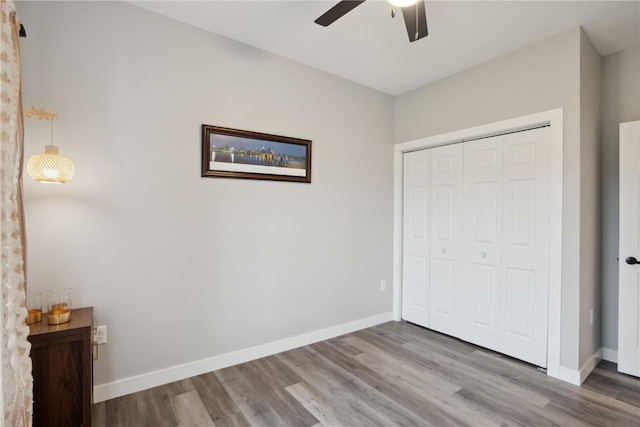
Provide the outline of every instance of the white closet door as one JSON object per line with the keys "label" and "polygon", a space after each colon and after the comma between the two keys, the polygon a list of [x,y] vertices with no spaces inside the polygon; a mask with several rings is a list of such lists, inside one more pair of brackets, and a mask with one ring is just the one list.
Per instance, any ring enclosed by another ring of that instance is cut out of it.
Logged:
{"label": "white closet door", "polygon": [[403,235],[403,295],[402,318],[408,321],[425,326],[429,326],[429,287],[430,265],[430,224],[429,220],[430,206],[430,150],[423,150],[404,154],[404,166]]}
{"label": "white closet door", "polygon": [[503,185],[502,246],[501,335],[500,351],[517,358],[546,368],[547,342],[548,273],[549,257],[549,127],[505,135],[503,145]]}
{"label": "white closet door", "polygon": [[499,317],[502,259],[501,247],[502,239],[502,137],[493,137],[470,142],[464,144],[464,275],[461,294],[462,330],[460,337],[475,344],[494,349],[498,347],[500,321]]}
{"label": "white closet door", "polygon": [[549,261],[549,127],[526,131],[404,154],[403,315],[404,319],[546,368]]}
{"label": "white closet door", "polygon": [[461,291],[463,259],[463,213],[464,209],[463,192],[463,144],[454,144],[428,150],[431,154],[431,213],[430,217],[431,229],[429,304],[430,309],[429,328],[448,334],[458,335],[460,331],[460,309],[459,302]]}

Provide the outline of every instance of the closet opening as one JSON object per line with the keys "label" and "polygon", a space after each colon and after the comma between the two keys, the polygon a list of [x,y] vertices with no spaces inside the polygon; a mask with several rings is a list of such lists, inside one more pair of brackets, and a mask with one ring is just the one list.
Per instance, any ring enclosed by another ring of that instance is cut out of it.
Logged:
{"label": "closet opening", "polygon": [[546,369],[549,376],[560,377],[561,280],[562,256],[562,110],[560,109],[403,143],[395,145],[394,232],[394,317],[488,348]]}

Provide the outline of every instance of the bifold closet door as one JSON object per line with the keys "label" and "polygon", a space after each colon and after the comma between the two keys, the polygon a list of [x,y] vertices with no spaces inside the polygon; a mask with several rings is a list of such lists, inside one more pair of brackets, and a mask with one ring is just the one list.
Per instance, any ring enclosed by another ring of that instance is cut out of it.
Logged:
{"label": "bifold closet door", "polygon": [[459,143],[431,149],[430,210],[431,235],[429,295],[429,327],[440,332],[456,336],[460,335],[460,300],[462,280],[463,260],[463,211],[464,207],[463,194],[464,181],[463,176],[463,144]]}
{"label": "bifold closet door", "polygon": [[430,205],[430,174],[431,150],[423,150],[404,154],[403,199],[403,254],[402,319],[424,326],[429,326],[429,291],[428,284],[430,273],[430,223],[429,219]]}
{"label": "bifold closet door", "polygon": [[550,202],[549,175],[549,127],[504,135],[503,144],[503,186],[502,281],[500,318],[502,330],[500,352],[542,367],[547,367],[547,326],[548,314]]}
{"label": "bifold closet door", "polygon": [[546,368],[549,255],[549,128],[541,128],[408,153],[404,154],[403,294],[403,319]]}
{"label": "bifold closet door", "polygon": [[546,368],[549,244],[549,180],[548,175],[549,153],[549,128],[541,128],[465,143],[464,153],[465,159],[465,252],[462,303],[463,320],[461,337],[466,340]]}
{"label": "bifold closet door", "polygon": [[462,338],[475,344],[494,349],[499,348],[500,324],[500,297],[502,274],[502,199],[503,195],[502,160],[502,136],[473,141],[464,144],[464,197],[465,209],[464,232],[464,275],[461,300],[463,317]]}
{"label": "bifold closet door", "polygon": [[459,303],[462,275],[463,174],[463,152],[462,143],[408,153],[404,157],[403,298],[403,319],[452,335],[459,335],[460,311]]}

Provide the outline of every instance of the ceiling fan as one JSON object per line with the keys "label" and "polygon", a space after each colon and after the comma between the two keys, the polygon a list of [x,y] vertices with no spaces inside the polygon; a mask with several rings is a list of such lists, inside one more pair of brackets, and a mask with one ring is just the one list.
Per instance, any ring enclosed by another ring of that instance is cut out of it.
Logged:
{"label": "ceiling fan", "polygon": [[[427,36],[428,34],[426,15],[425,0],[388,0],[393,6],[401,8],[410,42],[413,42]],[[324,26],[328,26],[367,0],[342,0],[316,20],[315,23]],[[392,18],[396,12],[392,9]]]}

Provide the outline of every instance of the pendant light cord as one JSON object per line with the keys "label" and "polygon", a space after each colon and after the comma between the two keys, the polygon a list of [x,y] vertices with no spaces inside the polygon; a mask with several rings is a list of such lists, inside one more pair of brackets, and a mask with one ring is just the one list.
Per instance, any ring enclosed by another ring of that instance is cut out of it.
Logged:
{"label": "pendant light cord", "polygon": [[51,145],[53,145],[53,119],[51,119],[50,122],[51,122],[50,133],[50,137]]}

